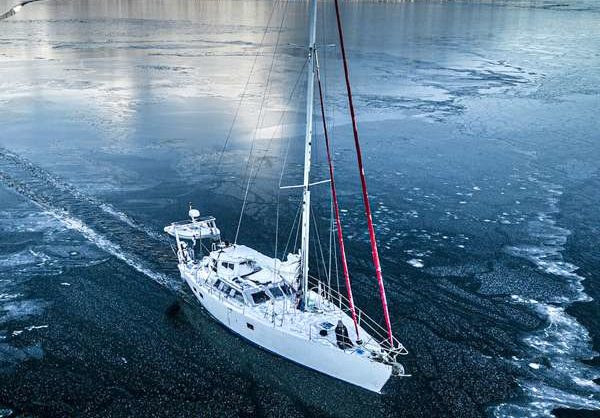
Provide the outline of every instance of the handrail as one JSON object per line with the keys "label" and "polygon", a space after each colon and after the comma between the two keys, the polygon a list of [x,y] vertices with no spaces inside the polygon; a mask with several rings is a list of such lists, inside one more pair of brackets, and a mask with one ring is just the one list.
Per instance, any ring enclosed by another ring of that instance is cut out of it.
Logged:
{"label": "handrail", "polygon": [[[408,352],[401,342],[395,337],[393,337],[394,346],[389,348],[389,338],[386,334],[386,329],[376,321],[359,308],[355,307],[357,313],[358,323],[361,328],[365,329],[372,338],[376,339],[383,349],[394,354],[406,355]],[[349,306],[348,299],[342,294],[313,276],[309,276],[309,285],[314,286],[310,290],[317,289],[320,283],[321,289],[325,291],[320,296],[341,309],[344,313],[349,314],[351,313]],[[364,343],[368,344],[369,340]]]}

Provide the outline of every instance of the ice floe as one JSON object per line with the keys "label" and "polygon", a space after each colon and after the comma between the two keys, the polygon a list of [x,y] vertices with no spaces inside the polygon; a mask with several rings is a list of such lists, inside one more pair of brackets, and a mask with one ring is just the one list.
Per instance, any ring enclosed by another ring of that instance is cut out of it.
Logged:
{"label": "ice floe", "polygon": [[[585,292],[581,282],[585,279],[576,273],[579,267],[564,260],[562,253],[571,231],[556,225],[555,217],[559,213],[558,198],[563,194],[560,185],[548,183],[530,176],[529,181],[537,184],[548,194],[546,210],[539,213],[528,225],[530,236],[539,243],[506,247],[506,251],[513,256],[529,260],[542,272],[565,279],[573,290],[573,296],[555,295],[543,301],[516,295],[510,296],[513,303],[525,304],[534,308],[548,323],[546,327],[525,337],[524,342],[532,349],[530,359],[515,359],[517,363],[524,362],[540,376],[538,380],[526,379],[518,383],[533,401],[505,403],[495,408],[494,415],[498,417],[522,416],[527,417],[552,417],[552,410],[561,407],[600,410],[600,387],[593,382],[600,374],[596,369],[581,362],[582,359],[590,359],[597,354],[593,351],[588,330],[564,310],[573,302],[592,300]],[[535,359],[543,358],[548,367],[542,367]]]}
{"label": "ice floe", "polygon": [[423,260],[421,259],[414,258],[409,260],[408,259],[407,263],[416,268],[423,268],[424,266]]}

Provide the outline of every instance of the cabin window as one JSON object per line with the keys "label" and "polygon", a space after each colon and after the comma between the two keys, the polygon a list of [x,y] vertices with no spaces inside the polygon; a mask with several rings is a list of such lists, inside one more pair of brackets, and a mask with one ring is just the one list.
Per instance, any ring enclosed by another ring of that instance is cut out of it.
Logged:
{"label": "cabin window", "polygon": [[293,296],[294,292],[293,289],[287,284],[285,283],[281,285],[281,289],[282,289],[284,293],[290,296]]}
{"label": "cabin window", "polygon": [[246,326],[247,324],[247,328],[251,329],[249,330],[254,330],[254,328],[253,324],[247,323]]}
{"label": "cabin window", "polygon": [[243,295],[238,291],[234,289],[230,289],[232,290],[229,293],[229,297],[233,298],[234,299],[243,304],[245,303],[245,301]]}
{"label": "cabin window", "polygon": [[260,304],[268,301],[270,298],[266,293],[265,291],[261,291],[251,294],[253,301],[256,304]]}
{"label": "cabin window", "polygon": [[235,297],[233,298],[243,304],[245,304],[245,301],[243,295],[239,292],[236,291],[233,297]]}
{"label": "cabin window", "polygon": [[233,263],[223,262],[222,261],[222,266],[229,269],[233,270],[234,269],[234,265]]}
{"label": "cabin window", "polygon": [[231,287],[228,285],[222,282],[218,288],[220,291],[226,294],[231,290]]}
{"label": "cabin window", "polygon": [[222,284],[221,280],[217,279],[219,280],[216,280],[213,286],[218,289],[219,289],[220,285]]}
{"label": "cabin window", "polygon": [[272,296],[277,299],[278,298],[280,298],[284,296],[283,291],[277,286],[273,286],[268,289]]}

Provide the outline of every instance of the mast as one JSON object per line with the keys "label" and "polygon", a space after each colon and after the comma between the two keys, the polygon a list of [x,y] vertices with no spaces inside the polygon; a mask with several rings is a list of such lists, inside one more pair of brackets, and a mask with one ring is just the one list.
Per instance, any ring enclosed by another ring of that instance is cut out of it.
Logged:
{"label": "mast", "polygon": [[306,120],[304,165],[302,223],[301,248],[302,294],[304,302],[304,306],[307,306],[309,261],[309,244],[310,222],[310,173],[311,163],[313,116],[314,86],[315,68],[314,63],[316,31],[317,0],[311,0],[310,4],[309,21],[309,34],[307,74]]}

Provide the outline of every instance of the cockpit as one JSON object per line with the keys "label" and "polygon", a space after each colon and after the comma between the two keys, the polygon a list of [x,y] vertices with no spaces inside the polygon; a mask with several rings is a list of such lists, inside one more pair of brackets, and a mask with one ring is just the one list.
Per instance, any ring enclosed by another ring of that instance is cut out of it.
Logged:
{"label": "cockpit", "polygon": [[263,269],[257,262],[250,258],[227,257],[221,256],[208,259],[206,265],[217,276],[212,286],[226,296],[236,300],[240,303],[251,306],[257,306],[272,301],[287,299],[295,300],[295,290],[273,270],[269,269]]}
{"label": "cockpit", "polygon": [[271,300],[278,300],[286,298],[291,298],[293,294],[293,289],[289,285],[285,283],[279,284],[273,284],[267,287],[261,289],[251,290],[247,292],[247,294],[251,300],[253,305],[259,305],[263,303],[267,302]]}
{"label": "cockpit", "polygon": [[254,305],[258,305],[267,302],[271,299],[271,297],[267,292],[263,290],[259,290],[259,291],[252,293],[250,293],[251,298]]}
{"label": "cockpit", "polygon": [[243,290],[234,288],[219,279],[212,285],[218,290],[225,294],[225,296],[230,297],[237,300],[238,302],[256,306],[273,300],[274,301],[281,300],[285,298],[293,299],[294,293],[293,288],[286,283],[273,284],[266,287],[245,289]]}

